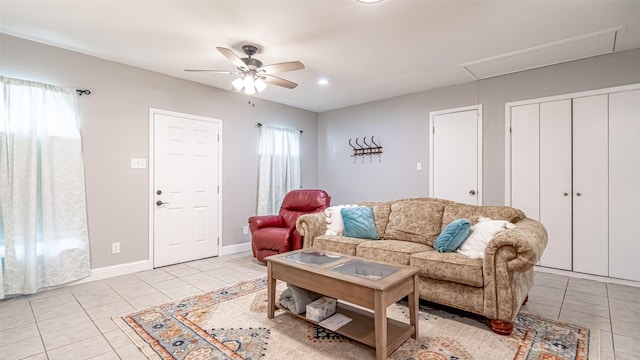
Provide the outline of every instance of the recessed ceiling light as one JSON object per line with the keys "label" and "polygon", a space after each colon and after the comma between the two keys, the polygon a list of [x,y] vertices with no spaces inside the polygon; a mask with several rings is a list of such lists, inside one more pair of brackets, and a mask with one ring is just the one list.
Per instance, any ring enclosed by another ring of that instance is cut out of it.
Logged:
{"label": "recessed ceiling light", "polygon": [[322,78],[323,79],[319,79],[318,82],[319,85],[328,85],[329,83],[328,79]]}
{"label": "recessed ceiling light", "polygon": [[355,0],[358,2],[368,4],[381,2],[383,0]]}

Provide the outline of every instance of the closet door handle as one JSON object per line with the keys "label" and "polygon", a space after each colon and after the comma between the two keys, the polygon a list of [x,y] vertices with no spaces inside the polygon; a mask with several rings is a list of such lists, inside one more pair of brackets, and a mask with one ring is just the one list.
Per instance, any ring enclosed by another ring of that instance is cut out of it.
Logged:
{"label": "closet door handle", "polygon": [[567,196],[568,196],[568,192],[567,194],[566,192],[562,195]]}
{"label": "closet door handle", "polygon": [[577,191],[576,196],[581,196],[582,195],[579,191],[578,193]]}

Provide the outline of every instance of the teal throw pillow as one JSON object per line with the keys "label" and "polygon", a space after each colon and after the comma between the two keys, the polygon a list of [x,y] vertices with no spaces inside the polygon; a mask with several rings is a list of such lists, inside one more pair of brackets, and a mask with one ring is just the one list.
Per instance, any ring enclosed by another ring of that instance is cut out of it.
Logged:
{"label": "teal throw pillow", "polygon": [[376,228],[372,209],[368,207],[349,207],[341,209],[341,214],[343,218],[344,228],[344,236],[357,238],[377,240],[380,238]]}
{"label": "teal throw pillow", "polygon": [[439,252],[453,252],[458,249],[469,236],[470,234],[470,220],[462,218],[461,219],[457,219],[448,224],[434,242],[434,248]]}

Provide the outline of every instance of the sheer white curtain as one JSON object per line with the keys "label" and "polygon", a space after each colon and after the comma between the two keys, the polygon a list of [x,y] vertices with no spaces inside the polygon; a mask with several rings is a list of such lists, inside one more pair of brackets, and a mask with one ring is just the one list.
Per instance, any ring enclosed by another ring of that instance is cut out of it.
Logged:
{"label": "sheer white curtain", "polygon": [[300,131],[291,129],[263,125],[260,129],[259,151],[258,202],[257,215],[264,215],[277,214],[284,197],[289,191],[300,188],[301,181],[300,168]]}
{"label": "sheer white curtain", "polygon": [[32,294],[43,288],[67,283],[90,275],[90,265],[81,138],[78,127],[77,95],[74,89],[67,89],[40,83],[0,77],[2,82],[0,92],[0,255],[3,259],[3,293],[0,297],[21,294]]}

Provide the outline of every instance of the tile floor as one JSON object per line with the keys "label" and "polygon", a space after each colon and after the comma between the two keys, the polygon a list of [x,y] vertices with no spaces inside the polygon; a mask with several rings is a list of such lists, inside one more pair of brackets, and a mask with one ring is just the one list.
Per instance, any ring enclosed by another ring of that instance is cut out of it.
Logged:
{"label": "tile floor", "polygon": [[[0,301],[0,360],[19,359],[42,360],[122,359],[129,360],[146,359],[112,321],[110,317],[204,292],[242,280],[264,275],[267,269],[253,260],[249,252],[236,254],[190,262],[108,279],[51,290],[34,295],[15,298]],[[530,293],[529,301],[523,309],[550,318],[582,325],[600,332],[601,360],[618,359],[640,359],[640,288],[631,287],[537,272],[535,285]]]}

